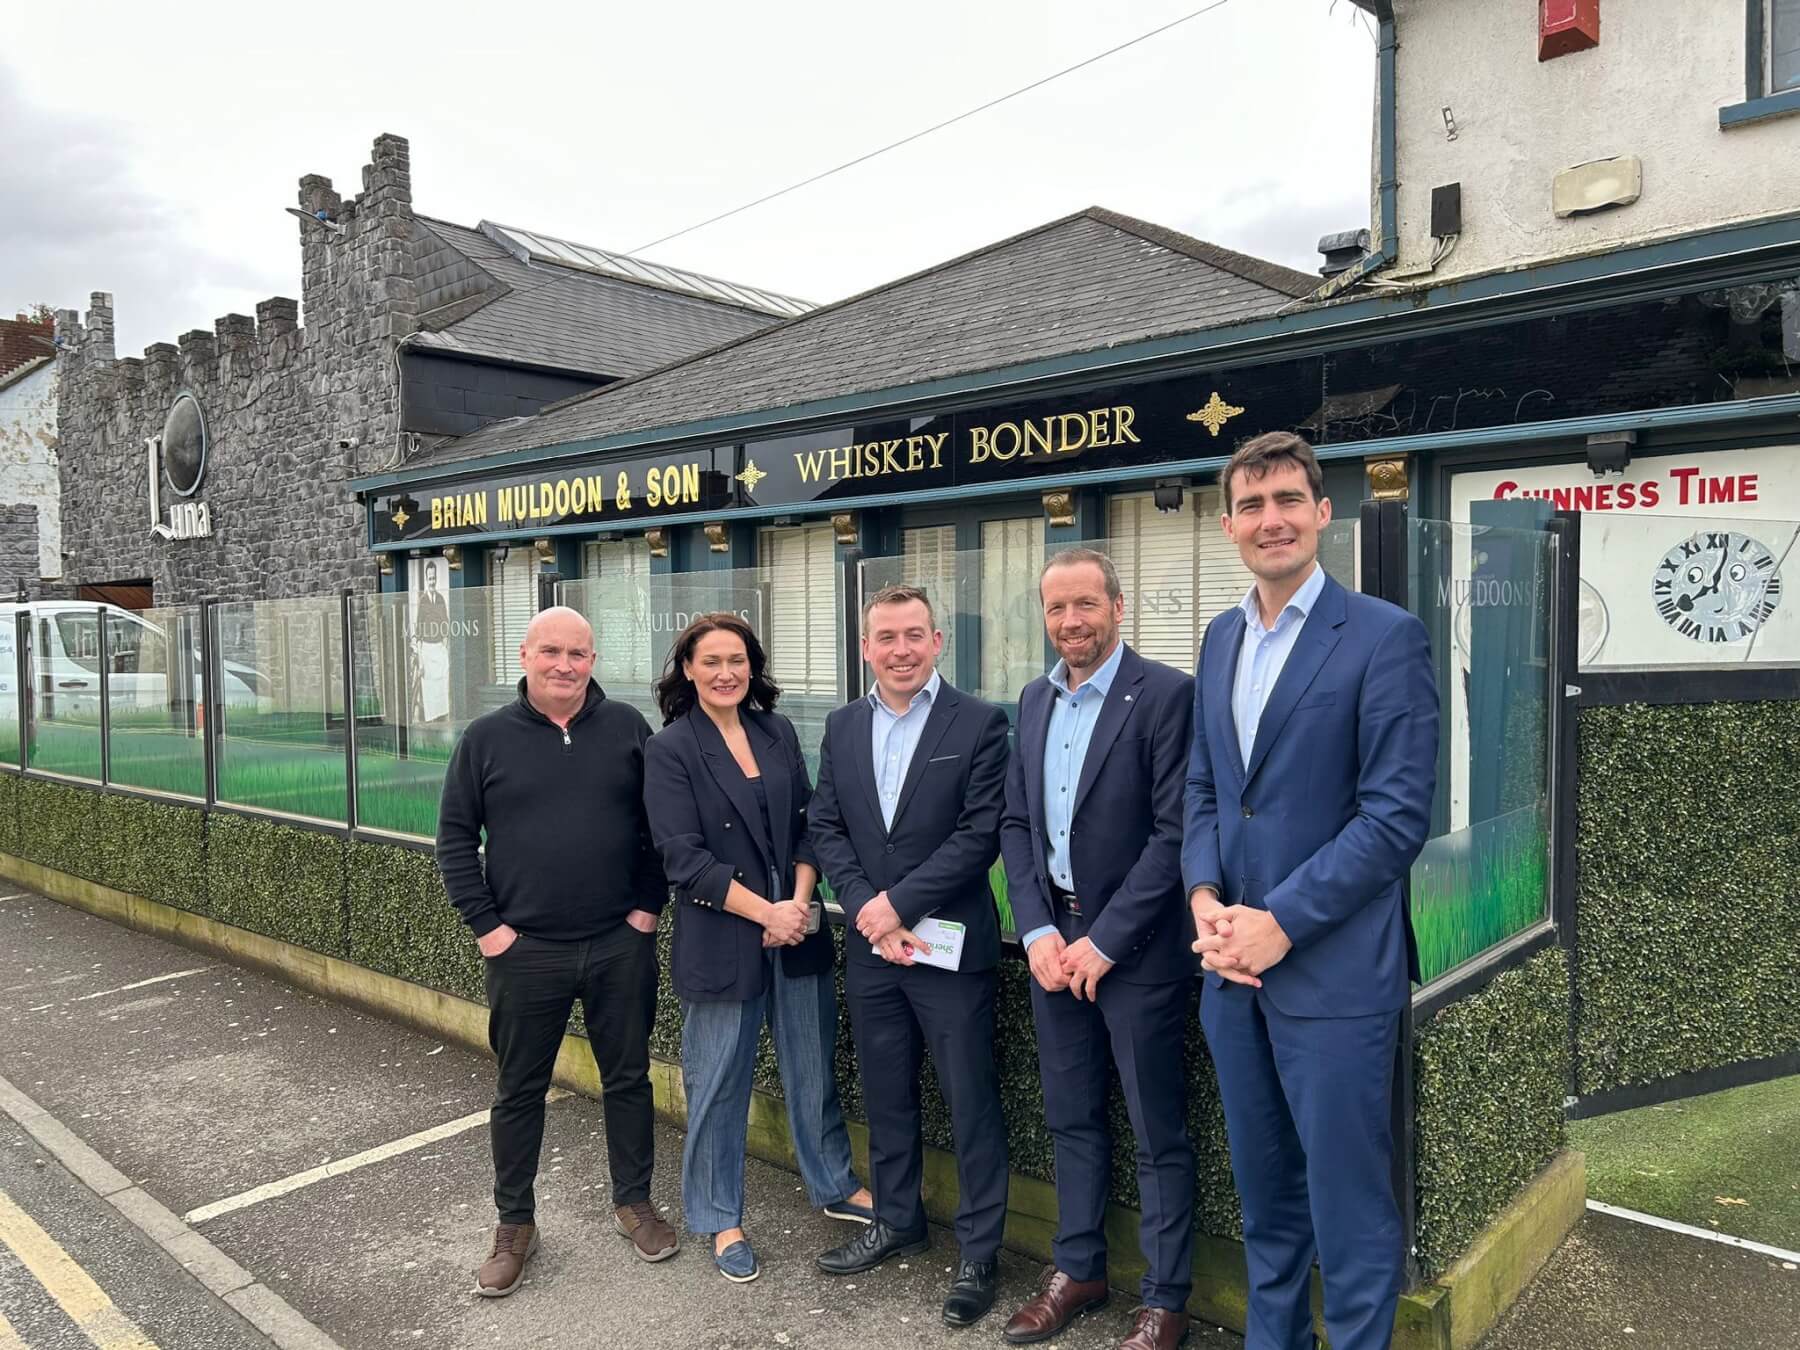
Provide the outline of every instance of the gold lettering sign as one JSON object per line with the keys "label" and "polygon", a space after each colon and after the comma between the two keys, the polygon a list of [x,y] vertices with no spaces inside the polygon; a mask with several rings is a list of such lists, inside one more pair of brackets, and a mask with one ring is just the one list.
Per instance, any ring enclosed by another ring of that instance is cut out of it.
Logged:
{"label": "gold lettering sign", "polygon": [[[705,505],[701,464],[675,462],[651,466],[641,471],[619,469],[610,488],[603,472],[579,472],[527,482],[472,489],[447,489],[432,496],[418,509],[428,512],[431,532],[523,528],[567,518],[631,512],[635,501],[651,509]],[[413,517],[396,512],[391,518],[398,529]]]}
{"label": "gold lettering sign", "polygon": [[860,442],[840,447],[795,451],[794,457],[803,483],[835,481],[887,474],[902,474],[942,468],[942,451],[950,433],[942,432],[880,441]]}
{"label": "gold lettering sign", "polygon": [[1142,443],[1133,430],[1136,412],[1129,404],[1047,416],[970,429],[969,465],[1072,454],[1083,450]]}

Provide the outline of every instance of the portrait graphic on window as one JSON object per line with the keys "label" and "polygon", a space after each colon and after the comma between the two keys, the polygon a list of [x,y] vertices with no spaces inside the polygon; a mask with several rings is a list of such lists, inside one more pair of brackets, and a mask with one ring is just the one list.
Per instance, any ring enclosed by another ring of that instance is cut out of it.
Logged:
{"label": "portrait graphic on window", "polygon": [[438,558],[412,559],[409,568],[409,702],[412,723],[444,721],[450,710],[450,664],[448,644],[451,631],[449,607],[444,582],[444,561]]}

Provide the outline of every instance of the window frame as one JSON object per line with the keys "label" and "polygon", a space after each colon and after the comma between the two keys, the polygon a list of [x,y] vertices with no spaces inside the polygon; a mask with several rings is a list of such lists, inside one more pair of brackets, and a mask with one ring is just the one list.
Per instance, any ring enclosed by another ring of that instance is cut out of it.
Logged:
{"label": "window frame", "polygon": [[1743,102],[1720,108],[1719,121],[1722,130],[1800,112],[1800,84],[1781,90],[1770,89],[1773,30],[1773,12],[1770,0],[1746,0],[1745,39],[1745,98]]}

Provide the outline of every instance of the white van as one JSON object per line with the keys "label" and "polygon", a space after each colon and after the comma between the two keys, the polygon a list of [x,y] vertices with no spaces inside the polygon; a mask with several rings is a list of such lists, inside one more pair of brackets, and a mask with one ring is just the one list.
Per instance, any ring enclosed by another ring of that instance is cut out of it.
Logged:
{"label": "white van", "polygon": [[[170,689],[170,637],[163,629],[134,612],[116,606],[70,601],[0,604],[0,697],[8,713],[17,708],[18,665],[16,647],[17,615],[22,611],[29,617],[35,667],[48,675],[48,689],[40,676],[37,691],[52,700],[56,716],[98,721],[100,685],[100,612],[107,614],[108,682],[113,709],[167,707],[172,699],[191,701],[202,685],[197,633],[192,645],[192,669],[185,688]],[[223,686],[218,695],[227,707],[254,707],[265,681],[256,671],[233,662],[223,662]]]}

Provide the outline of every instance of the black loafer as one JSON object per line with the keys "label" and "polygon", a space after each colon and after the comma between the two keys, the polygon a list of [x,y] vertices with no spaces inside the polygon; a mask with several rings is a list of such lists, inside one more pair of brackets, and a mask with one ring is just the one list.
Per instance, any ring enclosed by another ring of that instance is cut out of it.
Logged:
{"label": "black loafer", "polygon": [[891,1257],[914,1254],[926,1250],[929,1244],[927,1231],[923,1229],[912,1233],[900,1233],[880,1219],[876,1219],[848,1242],[817,1257],[817,1267],[826,1274],[842,1276],[856,1274],[875,1268]]}
{"label": "black loafer", "polygon": [[990,1312],[996,1296],[996,1263],[962,1260],[959,1265],[943,1307],[943,1319],[946,1324],[958,1327],[972,1325]]}

